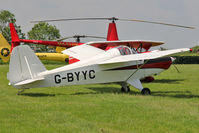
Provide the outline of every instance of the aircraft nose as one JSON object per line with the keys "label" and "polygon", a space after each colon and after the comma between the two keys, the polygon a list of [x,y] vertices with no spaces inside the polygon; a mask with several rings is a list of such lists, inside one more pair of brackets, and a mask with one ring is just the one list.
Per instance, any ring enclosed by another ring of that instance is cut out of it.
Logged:
{"label": "aircraft nose", "polygon": [[170,58],[173,63],[176,59],[177,58],[171,57]]}

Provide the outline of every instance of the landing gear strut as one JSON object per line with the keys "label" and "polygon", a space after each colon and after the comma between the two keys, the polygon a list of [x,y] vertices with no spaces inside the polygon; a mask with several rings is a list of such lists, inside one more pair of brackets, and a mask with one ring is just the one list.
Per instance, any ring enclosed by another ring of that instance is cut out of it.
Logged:
{"label": "landing gear strut", "polygon": [[121,92],[130,92],[130,87],[128,86],[124,87],[121,88]]}
{"label": "landing gear strut", "polygon": [[128,84],[126,83],[121,83],[122,89],[121,87],[121,92],[130,92],[130,88]]}
{"label": "landing gear strut", "polygon": [[150,95],[151,93],[150,89],[148,88],[143,88],[141,92],[142,95]]}

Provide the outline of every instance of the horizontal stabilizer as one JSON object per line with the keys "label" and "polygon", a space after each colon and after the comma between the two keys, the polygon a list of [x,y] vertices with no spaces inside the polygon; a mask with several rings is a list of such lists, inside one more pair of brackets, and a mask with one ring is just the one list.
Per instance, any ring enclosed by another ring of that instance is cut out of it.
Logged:
{"label": "horizontal stabilizer", "polygon": [[25,80],[14,84],[14,86],[18,86],[27,84],[32,83],[36,81],[44,80],[46,78],[41,77],[39,78],[37,78]]}

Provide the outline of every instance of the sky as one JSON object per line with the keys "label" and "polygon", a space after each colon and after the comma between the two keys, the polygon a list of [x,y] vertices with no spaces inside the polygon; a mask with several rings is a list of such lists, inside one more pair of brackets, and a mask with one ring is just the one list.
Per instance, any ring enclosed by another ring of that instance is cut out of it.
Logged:
{"label": "sky", "polygon": [[[30,23],[30,21],[39,20],[70,18],[97,17],[115,17],[123,19],[136,19],[169,23],[182,25],[191,26],[195,27],[195,29],[187,29],[175,27],[134,22],[130,22],[116,21],[119,39],[122,40],[145,40],[162,41],[166,43],[160,47],[163,47],[169,49],[185,47],[191,47],[199,45],[199,7],[198,9],[199,1],[197,0],[1,0],[0,10],[7,10],[14,14],[17,21],[17,25],[20,25],[23,33],[26,33],[31,30],[35,23]],[[59,29],[62,37],[77,35],[89,35],[107,37],[108,24],[110,21],[106,20],[102,21],[96,20],[98,21],[76,21],[50,22],[49,24],[54,25]],[[92,41],[96,41],[100,39],[94,39],[88,38],[86,39],[82,39],[83,42]],[[72,40],[67,41],[74,41],[74,39],[70,39]]]}

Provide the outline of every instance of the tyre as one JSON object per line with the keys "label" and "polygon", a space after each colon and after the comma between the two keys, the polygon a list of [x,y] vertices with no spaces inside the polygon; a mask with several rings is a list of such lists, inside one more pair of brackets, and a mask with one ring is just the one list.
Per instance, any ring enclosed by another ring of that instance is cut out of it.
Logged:
{"label": "tyre", "polygon": [[141,94],[144,95],[150,95],[151,93],[150,89],[148,88],[144,88],[143,90],[142,88]]}

